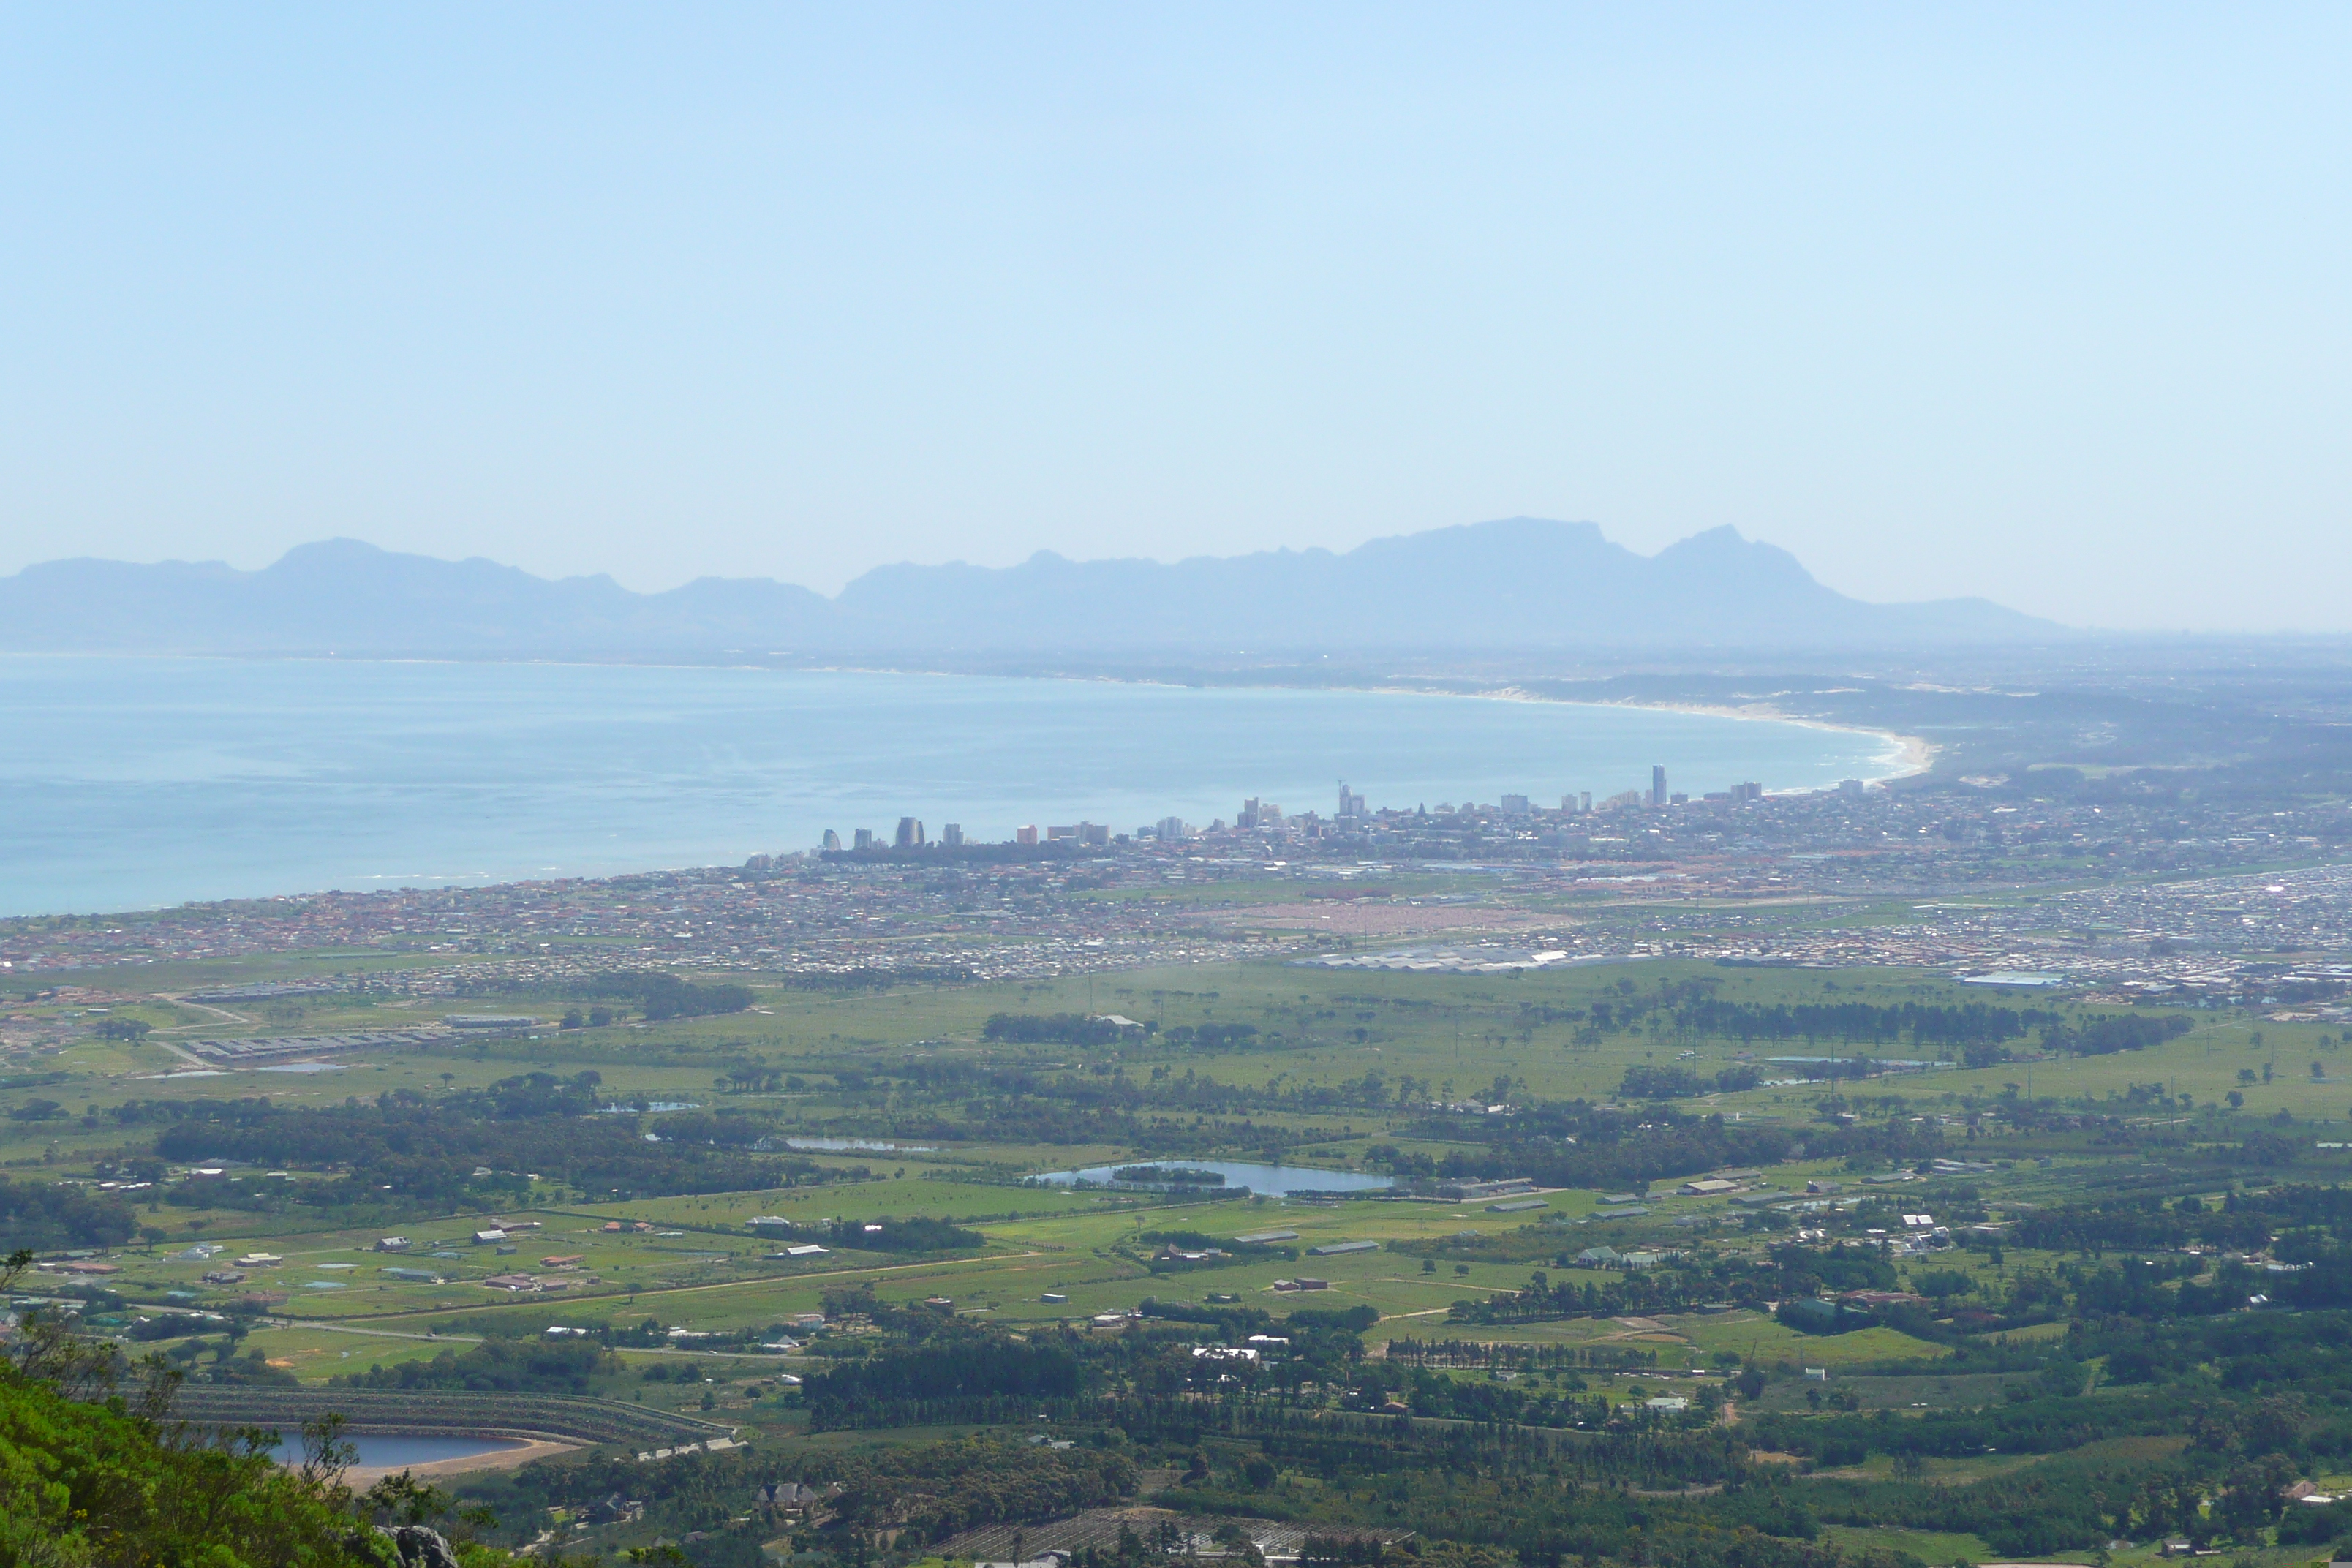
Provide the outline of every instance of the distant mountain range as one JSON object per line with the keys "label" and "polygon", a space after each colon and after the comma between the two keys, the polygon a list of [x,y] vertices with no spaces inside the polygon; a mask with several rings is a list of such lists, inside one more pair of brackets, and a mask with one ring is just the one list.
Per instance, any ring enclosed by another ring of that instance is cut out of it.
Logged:
{"label": "distant mountain range", "polygon": [[1165,564],[1139,560],[1075,562],[1044,552],[1012,568],[900,564],[867,572],[834,598],[768,579],[701,579],[662,594],[635,594],[603,575],[551,581],[478,558],[451,563],[340,539],[299,547],[257,573],[211,563],[137,564],[79,558],[40,564],[0,581],[0,650],[632,658],[913,653],[1038,653],[1580,647],[1616,649],[1884,647],[2023,641],[2065,635],[2065,628],[1972,597],[1888,605],[1864,603],[1824,588],[1788,552],[1718,527],[1646,558],[1606,540],[1595,525],[1517,518],[1372,541],[1347,552],[1282,551]]}

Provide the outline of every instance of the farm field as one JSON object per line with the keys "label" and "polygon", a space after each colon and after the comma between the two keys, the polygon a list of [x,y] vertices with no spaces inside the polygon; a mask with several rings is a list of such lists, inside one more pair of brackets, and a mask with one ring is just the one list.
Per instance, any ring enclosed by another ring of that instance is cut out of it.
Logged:
{"label": "farm field", "polygon": [[[2179,1450],[2106,1435],[2175,1386],[2087,1324],[2231,1285],[2281,1255],[2222,1258],[2230,1215],[2341,1181],[2336,1030],[2224,1013],[2136,1011],[2126,1049],[2072,1048],[2115,1013],[2060,996],[1990,996],[1916,972],[1725,970],[1671,961],[1513,978],[1320,972],[1258,963],[1012,985],[921,984],[834,996],[751,979],[735,1011],[320,1055],[295,1073],[190,1068],[171,1044],[260,1027],[327,1032],[492,1008],[554,1018],[585,1005],[557,991],[415,1005],[270,1003],[226,1017],[163,999],[131,1009],[152,1029],[56,1056],[58,1116],[0,1121],[0,1152],[128,1215],[122,1242],[52,1251],[17,1289],[83,1291],[88,1326],[162,1353],[215,1402],[292,1387],[317,1398],[496,1388],[511,1402],[583,1397],[720,1424],[752,1458],[673,1455],[659,1467],[930,1464],[1030,1434],[1091,1454],[1129,1443],[1156,1479],[1128,1495],[1370,1529],[1389,1516],[1283,1455],[1288,1429],[1359,1432],[1419,1478],[1448,1473],[1417,1445],[1506,1431],[1592,1482],[1629,1475],[1702,1515],[1727,1478],[1806,1488],[2004,1487],[2089,1455],[2141,1476],[2182,1463]],[[1858,1563],[2076,1561],[1997,1529],[1929,1531],[1896,1520],[1822,1523],[1817,1539]],[[505,1512],[637,1455],[593,1445],[462,1486]],[[1743,1039],[1795,1007],[1886,1038]],[[2087,1438],[2069,1451],[2003,1432],[2055,1399]],[[1179,1173],[1267,1167],[1303,1196]],[[1427,1478],[1366,1483],[1419,1510],[1441,1507]],[[1853,1078],[1821,1064],[1874,1054],[1927,1065]],[[1110,1184],[1045,1184],[1045,1173],[1119,1171]]]}

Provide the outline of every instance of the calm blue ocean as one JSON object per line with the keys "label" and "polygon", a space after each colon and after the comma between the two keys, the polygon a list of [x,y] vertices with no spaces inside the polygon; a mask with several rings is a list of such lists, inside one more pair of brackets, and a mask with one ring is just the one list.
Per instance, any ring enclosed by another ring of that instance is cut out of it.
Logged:
{"label": "calm blue ocean", "polygon": [[902,814],[1000,840],[1020,825],[1096,820],[1122,832],[1173,814],[1199,825],[1234,816],[1246,795],[1329,814],[1343,779],[1380,807],[1525,794],[1555,805],[1562,793],[1646,787],[1653,763],[1694,795],[1750,778],[1781,790],[1886,773],[1896,764],[1883,736],[1662,710],[1333,690],[1190,689],[1090,681],[646,667],[0,657],[0,913],[98,911],[236,896],[490,881],[740,862],[747,854],[810,848],[826,828],[890,830]]}

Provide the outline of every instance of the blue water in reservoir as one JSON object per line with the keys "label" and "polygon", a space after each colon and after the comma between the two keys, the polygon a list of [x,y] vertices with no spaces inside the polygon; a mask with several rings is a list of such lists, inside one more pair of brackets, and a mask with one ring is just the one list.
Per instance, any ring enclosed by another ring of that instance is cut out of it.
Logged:
{"label": "blue water in reservoir", "polygon": [[[1363,1173],[1247,1163],[1184,1160],[1160,1163],[1192,1170],[1203,1170],[1224,1175],[1226,1190],[1246,1188],[1255,1194],[1285,1195],[1297,1192],[1332,1192],[1387,1189],[1393,1184],[1389,1177]],[[1115,1171],[1145,1162],[1129,1162],[1074,1171],[1045,1173],[1035,1179],[1064,1185],[1078,1179],[1107,1184]]]}
{"label": "blue water in reservoir", "polygon": [[[363,1468],[398,1468],[503,1452],[526,1446],[519,1440],[462,1436],[392,1434],[354,1436],[344,1438],[358,1450],[354,1465]],[[303,1458],[299,1439],[280,1441],[275,1454],[280,1463],[299,1465]]]}
{"label": "blue water in reservoir", "polygon": [[226,897],[459,884],[740,862],[748,854],[811,848],[827,828],[891,830],[902,814],[981,839],[1008,839],[1017,826],[1095,821],[1123,832],[1172,815],[1204,826],[1252,795],[1329,816],[1343,778],[1379,808],[1525,795],[1554,805],[1563,792],[1646,788],[1653,763],[1694,795],[1751,778],[1780,791],[1892,772],[1892,747],[1878,735],[1675,711],[1342,690],[1192,689],[1103,681],[656,667],[0,656],[0,914],[108,910]]}

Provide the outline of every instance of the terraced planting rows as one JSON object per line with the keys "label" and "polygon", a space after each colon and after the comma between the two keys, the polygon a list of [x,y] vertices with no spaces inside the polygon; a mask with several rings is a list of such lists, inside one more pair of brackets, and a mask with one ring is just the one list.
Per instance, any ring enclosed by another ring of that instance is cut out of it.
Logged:
{"label": "terraced planting rows", "polygon": [[252,1388],[193,1386],[181,1389],[173,1408],[182,1418],[205,1426],[252,1426],[292,1432],[308,1421],[340,1413],[352,1432],[462,1431],[479,1436],[545,1435],[592,1443],[699,1440],[729,1435],[732,1428],[686,1415],[607,1399],[470,1391]]}

